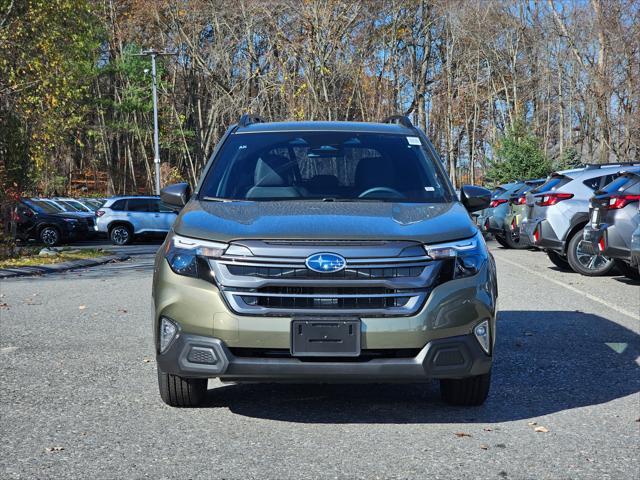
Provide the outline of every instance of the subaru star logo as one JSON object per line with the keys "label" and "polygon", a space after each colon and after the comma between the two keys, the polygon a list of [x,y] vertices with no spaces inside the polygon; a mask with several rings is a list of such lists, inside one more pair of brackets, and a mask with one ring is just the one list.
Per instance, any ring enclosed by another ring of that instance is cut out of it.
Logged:
{"label": "subaru star logo", "polygon": [[346,261],[342,256],[331,253],[318,253],[308,257],[305,263],[308,268],[316,272],[325,273],[330,273],[340,271],[346,267]]}

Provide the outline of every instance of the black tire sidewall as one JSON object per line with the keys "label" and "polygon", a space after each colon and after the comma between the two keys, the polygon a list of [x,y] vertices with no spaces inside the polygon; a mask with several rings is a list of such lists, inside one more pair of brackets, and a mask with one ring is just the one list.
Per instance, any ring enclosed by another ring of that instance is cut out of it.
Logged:
{"label": "black tire sidewall", "polygon": [[640,269],[637,267],[631,265],[622,260],[613,260],[616,266],[622,275],[632,280],[636,280],[636,281],[640,280]]}
{"label": "black tire sidewall", "polygon": [[503,247],[506,248],[510,248],[505,239],[505,238],[499,235],[495,235],[494,233],[494,237],[497,243]]}
{"label": "black tire sidewall", "polygon": [[521,237],[519,235],[517,242],[513,237],[513,236],[512,232],[508,231],[507,231],[505,236],[504,237],[504,241],[508,248],[515,249],[525,249],[529,246],[525,244],[526,243],[520,241]]}
{"label": "black tire sidewall", "polygon": [[552,250],[549,250],[546,252],[549,259],[555,266],[564,271],[571,271],[573,270],[567,259],[563,257],[558,253]]}

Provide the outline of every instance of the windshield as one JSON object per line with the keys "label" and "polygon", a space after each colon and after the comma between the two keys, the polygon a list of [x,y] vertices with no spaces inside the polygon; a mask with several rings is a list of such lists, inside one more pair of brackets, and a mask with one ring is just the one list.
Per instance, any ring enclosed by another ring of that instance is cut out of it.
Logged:
{"label": "windshield", "polygon": [[409,137],[402,135],[353,132],[297,132],[234,134],[227,140],[200,188],[200,199],[227,199],[261,201],[279,200],[388,201],[413,202],[449,202],[454,198],[443,172],[427,152],[418,137]]}
{"label": "windshield", "polygon": [[75,205],[68,201],[59,200],[55,201],[67,210],[66,211],[74,212],[78,212],[83,211]]}
{"label": "windshield", "polygon": [[64,200],[65,204],[75,207],[76,210],[82,212],[90,212],[91,210],[86,206],[79,202],[75,200]]}
{"label": "windshield", "polygon": [[39,213],[59,213],[63,211],[63,210],[47,202],[39,200],[35,200],[32,199],[23,201],[30,207]]}

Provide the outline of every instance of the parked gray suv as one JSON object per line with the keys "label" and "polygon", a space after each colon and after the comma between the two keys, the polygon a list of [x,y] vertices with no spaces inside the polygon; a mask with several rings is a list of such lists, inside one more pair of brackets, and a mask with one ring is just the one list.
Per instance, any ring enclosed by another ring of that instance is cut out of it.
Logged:
{"label": "parked gray suv", "polygon": [[206,398],[208,377],[231,382],[421,382],[439,378],[443,400],[457,405],[477,405],[483,403],[489,390],[494,345],[497,290],[495,263],[469,213],[487,207],[491,192],[479,187],[463,186],[459,201],[431,142],[406,117],[394,116],[381,123],[331,122],[289,122],[267,123],[258,118],[245,116],[222,137],[193,194],[187,184],[171,185],[162,191],[163,202],[184,207],[156,257],[153,284],[154,328],[160,397],[171,406],[196,406]]}
{"label": "parked gray suv", "polygon": [[590,202],[590,209],[589,222],[584,229],[583,248],[593,253],[599,252],[611,258],[619,260],[618,266],[623,273],[632,278],[639,278],[638,266],[632,256],[632,240],[634,231],[638,229],[640,224],[640,172],[626,172],[600,190],[595,193]]}
{"label": "parked gray suv", "polygon": [[165,235],[171,228],[177,214],[175,210],[163,205],[159,197],[149,196],[122,196],[109,198],[95,213],[96,217],[96,230],[108,235],[113,244],[124,245],[131,243],[136,236]]}
{"label": "parked gray suv", "polygon": [[596,164],[582,168],[557,172],[552,174],[543,185],[529,192],[526,197],[527,210],[525,219],[521,225],[521,234],[528,237],[530,244],[545,249],[549,257],[559,268],[570,269],[587,276],[607,275],[615,266],[615,262],[601,253],[588,251],[583,248],[583,230],[589,219],[589,201],[595,192],[618,177],[623,169],[630,171],[640,171],[640,164]]}

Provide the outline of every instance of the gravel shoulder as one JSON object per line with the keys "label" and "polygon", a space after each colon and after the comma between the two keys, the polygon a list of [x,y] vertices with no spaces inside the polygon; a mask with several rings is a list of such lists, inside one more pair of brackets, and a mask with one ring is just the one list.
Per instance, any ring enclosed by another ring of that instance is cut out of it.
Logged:
{"label": "gravel shoulder", "polygon": [[230,479],[403,478],[633,478],[637,476],[640,408],[640,324],[640,289],[617,277],[593,279],[554,270],[543,253],[506,250],[492,247],[498,264],[500,294],[496,361],[491,396],[484,406],[472,409],[448,407],[440,401],[437,385],[224,385],[211,381],[208,408],[193,410],[173,409],[162,404],[158,396],[150,324],[151,256],[137,257],[128,262],[39,277],[0,280],[0,342],[0,428],[4,438],[0,445],[0,478],[225,478]]}

